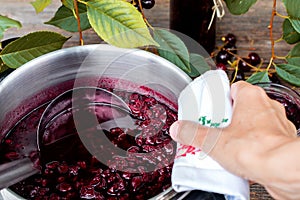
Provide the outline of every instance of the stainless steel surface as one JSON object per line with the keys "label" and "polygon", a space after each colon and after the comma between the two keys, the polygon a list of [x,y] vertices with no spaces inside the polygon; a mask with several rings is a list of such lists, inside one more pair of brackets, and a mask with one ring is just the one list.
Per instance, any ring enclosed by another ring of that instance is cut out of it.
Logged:
{"label": "stainless steel surface", "polygon": [[95,76],[100,78],[104,76],[130,80],[140,85],[147,86],[161,93],[167,97],[172,101],[176,102],[176,98],[180,92],[191,79],[183,72],[171,63],[160,57],[144,51],[136,49],[122,49],[107,45],[102,44],[100,45],[90,45],[68,48],[47,54],[29,62],[13,72],[0,83],[0,106],[1,110],[0,117],[0,130],[7,130],[7,127],[10,127],[14,124],[5,124],[4,128],[3,125],[7,113],[15,108],[26,99],[44,89],[65,81],[83,77]]}
{"label": "stainless steel surface", "polygon": [[[2,139],[7,131],[13,126],[16,121],[7,119],[8,114],[18,107],[25,99],[32,99],[29,108],[24,108],[24,113],[18,113],[20,116],[29,111],[36,106],[33,96],[37,93],[47,88],[69,80],[75,80],[74,87],[81,86],[81,82],[75,81],[86,77],[109,77],[128,80],[140,86],[147,87],[156,91],[166,97],[171,101],[176,103],[181,90],[192,80],[187,75],[176,66],[162,58],[151,53],[136,49],[121,49],[109,45],[101,44],[99,45],[90,45],[67,48],[47,54],[29,62],[13,72],[0,83],[0,130],[1,132],[0,139]],[[1,194],[12,196],[16,199],[20,199],[20,197],[16,196],[9,190],[2,190]],[[122,83],[116,83],[115,88],[122,87]],[[134,87],[130,89],[139,89]]]}

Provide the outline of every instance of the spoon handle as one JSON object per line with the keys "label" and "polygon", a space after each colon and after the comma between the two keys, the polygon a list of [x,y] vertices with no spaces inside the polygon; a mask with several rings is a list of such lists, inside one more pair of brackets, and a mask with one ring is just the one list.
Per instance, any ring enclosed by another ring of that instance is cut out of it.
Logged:
{"label": "spoon handle", "polygon": [[34,174],[38,173],[39,171],[38,169],[34,168],[32,161],[28,158],[25,158],[17,160],[11,162],[0,165],[0,189],[6,188],[25,179]]}

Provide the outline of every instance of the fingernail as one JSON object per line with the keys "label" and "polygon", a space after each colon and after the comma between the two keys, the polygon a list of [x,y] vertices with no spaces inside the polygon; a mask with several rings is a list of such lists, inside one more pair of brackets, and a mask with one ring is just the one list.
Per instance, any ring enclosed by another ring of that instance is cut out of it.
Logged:
{"label": "fingernail", "polygon": [[179,123],[177,122],[176,122],[172,124],[170,128],[170,133],[171,137],[175,140],[177,137],[178,133],[179,129],[178,131],[179,127]]}

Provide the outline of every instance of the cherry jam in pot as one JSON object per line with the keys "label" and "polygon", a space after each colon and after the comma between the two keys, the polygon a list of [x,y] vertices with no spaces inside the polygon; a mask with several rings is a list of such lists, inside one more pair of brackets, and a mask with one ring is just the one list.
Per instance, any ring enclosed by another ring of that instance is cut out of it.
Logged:
{"label": "cherry jam in pot", "polygon": [[[112,80],[105,80],[100,83],[101,87],[113,92],[120,96],[127,104],[136,118],[140,119],[135,129],[114,127],[108,131],[103,130],[95,137],[91,139],[97,147],[106,163],[99,161],[85,147],[77,135],[61,141],[59,145],[64,147],[66,151],[60,151],[55,148],[56,142],[49,151],[37,152],[36,135],[37,124],[48,102],[42,104],[23,116],[3,139],[0,148],[0,162],[4,163],[25,157],[29,157],[36,165],[40,165],[41,172],[10,187],[15,193],[27,199],[103,199],[108,200],[119,199],[148,199],[160,193],[171,186],[171,171],[176,150],[176,145],[169,136],[169,128],[172,123],[177,120],[177,106],[164,97],[148,88],[140,88],[140,92],[134,92],[126,90],[116,90],[109,84]],[[65,126],[66,130],[74,130],[74,124],[71,119]],[[124,155],[115,154],[112,148],[119,148],[125,151]],[[53,94],[59,90],[51,88],[44,94]],[[108,138],[110,142],[106,144],[100,141]],[[60,88],[66,87],[67,83],[63,83]],[[19,107],[24,108],[27,103]],[[160,149],[164,149],[164,153],[161,153]]]}

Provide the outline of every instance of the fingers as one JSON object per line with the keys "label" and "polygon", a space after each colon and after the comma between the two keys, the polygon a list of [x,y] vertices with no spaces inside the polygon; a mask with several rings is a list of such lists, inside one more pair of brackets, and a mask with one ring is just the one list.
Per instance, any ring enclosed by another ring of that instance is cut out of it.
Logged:
{"label": "fingers", "polygon": [[299,192],[287,191],[284,190],[284,188],[279,188],[281,189],[271,187],[269,186],[265,186],[265,188],[270,195],[275,199],[299,199],[300,197],[300,196]]}
{"label": "fingers", "polygon": [[234,107],[236,103],[237,104],[240,104],[244,106],[245,104],[246,103],[252,105],[256,107],[264,104],[265,103],[271,104],[268,101],[270,100],[263,88],[251,84],[244,81],[239,81],[231,85],[231,96],[234,102]]}
{"label": "fingers", "polygon": [[206,135],[207,130],[206,132],[205,128],[201,129],[203,128],[198,127],[198,124],[188,121],[178,121],[174,123],[173,123],[171,127],[170,128],[170,132],[172,139],[180,143],[181,144],[187,145],[191,145],[196,147],[201,148],[203,141]]}
{"label": "fingers", "polygon": [[180,143],[180,144],[189,145],[199,148],[203,151],[207,153],[211,153],[211,152],[214,148],[215,147],[220,135],[221,135],[222,129],[205,127],[195,122],[188,121],[182,120],[183,121],[178,121],[172,124],[170,128],[170,132],[172,139]]}
{"label": "fingers", "polygon": [[237,99],[237,97],[239,94],[242,88],[245,87],[250,86],[248,85],[251,85],[246,82],[242,81],[240,81],[233,83],[231,86],[231,96],[233,100]]}
{"label": "fingers", "polygon": [[297,136],[297,131],[295,125],[289,120],[288,119],[286,115],[286,111],[284,106],[279,102],[275,100],[270,100],[270,101],[272,105],[274,110],[276,110],[276,114],[278,118],[281,121],[278,123],[282,123],[282,125],[285,129],[284,133],[288,136],[296,138]]}
{"label": "fingers", "polygon": [[275,100],[273,100],[271,99],[270,101],[272,105],[279,115],[280,116],[286,116],[286,114],[285,107],[279,102]]}
{"label": "fingers", "polygon": [[297,131],[296,127],[292,122],[288,120],[287,124],[286,127],[287,125],[286,131],[288,135],[289,136],[295,138],[299,137],[297,135]]}

